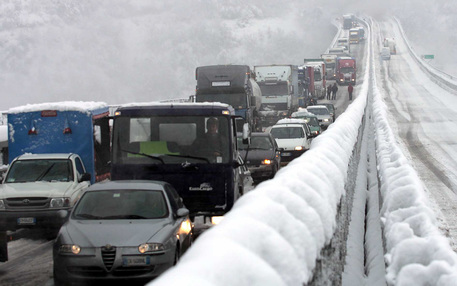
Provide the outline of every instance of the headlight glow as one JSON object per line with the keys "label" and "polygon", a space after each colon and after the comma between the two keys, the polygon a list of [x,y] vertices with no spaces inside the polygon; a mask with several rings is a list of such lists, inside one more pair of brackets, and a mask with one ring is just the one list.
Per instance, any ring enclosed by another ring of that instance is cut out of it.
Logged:
{"label": "headlight glow", "polygon": [[220,223],[223,219],[223,216],[213,216],[212,218],[211,216],[211,221],[212,225],[216,225]]}
{"label": "headlight glow", "polygon": [[141,244],[138,248],[139,252],[141,253],[154,252],[163,251],[164,249],[164,248],[163,244],[159,243],[144,243],[146,244]]}
{"label": "headlight glow", "polygon": [[52,198],[50,202],[50,208],[56,208],[69,207],[70,203],[70,202],[69,198]]}
{"label": "headlight glow", "polygon": [[299,151],[303,150],[303,146],[296,146],[294,149],[294,150]]}
{"label": "headlight glow", "polygon": [[76,255],[80,253],[81,251],[81,247],[77,245],[73,245],[65,244],[60,246],[59,251],[62,253],[72,253]]}
{"label": "headlight glow", "polygon": [[328,119],[323,119],[324,122],[328,122],[330,120]]}
{"label": "headlight glow", "polygon": [[271,160],[267,159],[264,160],[263,161],[262,159],[261,164],[266,165],[270,165],[272,163]]}
{"label": "headlight glow", "polygon": [[192,224],[190,220],[191,219],[186,219],[186,220],[182,222],[180,227],[179,234],[183,233],[188,234],[192,231]]}

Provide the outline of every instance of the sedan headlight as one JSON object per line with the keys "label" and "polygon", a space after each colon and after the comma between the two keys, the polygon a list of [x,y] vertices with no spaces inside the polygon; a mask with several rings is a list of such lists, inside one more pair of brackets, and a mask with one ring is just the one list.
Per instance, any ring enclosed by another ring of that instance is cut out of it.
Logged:
{"label": "sedan headlight", "polygon": [[324,122],[328,122],[330,120],[328,119],[323,119]]}
{"label": "sedan headlight", "polygon": [[144,243],[146,244],[141,244],[138,248],[139,252],[143,254],[143,253],[147,253],[163,251],[164,249],[164,248],[163,244],[159,243]]}
{"label": "sedan headlight", "polygon": [[5,205],[3,200],[0,200],[0,210],[4,210],[5,209]]}
{"label": "sedan headlight", "polygon": [[299,151],[303,150],[303,146],[296,146],[294,149],[294,150]]}
{"label": "sedan headlight", "polygon": [[267,159],[263,160],[261,162],[262,165],[270,165],[271,164],[271,160]]}
{"label": "sedan headlight", "polygon": [[51,199],[50,204],[50,208],[56,208],[69,207],[70,203],[70,200],[71,199],[63,197],[65,198],[55,198]]}
{"label": "sedan headlight", "polygon": [[71,253],[75,254],[75,255],[80,253],[81,251],[81,247],[77,245],[76,245],[65,244],[60,246],[59,251],[61,253]]}

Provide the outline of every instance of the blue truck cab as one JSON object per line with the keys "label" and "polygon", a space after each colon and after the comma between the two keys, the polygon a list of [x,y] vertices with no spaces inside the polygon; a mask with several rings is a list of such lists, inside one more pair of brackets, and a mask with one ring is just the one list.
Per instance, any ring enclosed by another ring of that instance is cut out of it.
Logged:
{"label": "blue truck cab", "polygon": [[[237,147],[236,132],[236,115],[234,110],[230,105],[219,103],[155,103],[151,104],[138,104],[134,106],[124,106],[117,109],[114,116],[112,147],[111,180],[117,180],[136,179],[159,180],[168,182],[174,186],[183,200],[185,205],[189,209],[192,220],[197,216],[212,217],[221,216],[230,210],[235,202],[244,192],[242,179],[239,170],[241,164]],[[217,125],[217,133],[210,134],[214,121]]]}
{"label": "blue truck cab", "polygon": [[109,106],[102,102],[56,102],[30,105],[13,108],[8,111],[8,159],[10,163],[18,156],[28,153],[36,154],[55,153],[75,153],[81,157],[87,172],[91,174],[91,183],[105,179],[109,175],[110,143]]}

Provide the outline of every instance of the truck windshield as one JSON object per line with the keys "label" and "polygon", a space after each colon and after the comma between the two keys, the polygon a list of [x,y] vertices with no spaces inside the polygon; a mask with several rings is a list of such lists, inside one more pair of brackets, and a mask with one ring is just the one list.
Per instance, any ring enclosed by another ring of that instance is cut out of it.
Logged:
{"label": "truck windshield", "polygon": [[5,181],[7,183],[18,183],[42,181],[59,182],[66,182],[73,181],[73,175],[71,165],[71,161],[66,159],[41,159],[39,160],[18,160],[13,163],[9,171]]}
{"label": "truck windshield", "polygon": [[260,111],[277,111],[286,110],[288,109],[287,104],[288,103],[264,103],[266,104],[261,104]]}
{"label": "truck windshield", "polygon": [[315,70],[314,75],[314,80],[317,81],[322,81],[322,78],[320,70]]}
{"label": "truck windshield", "polygon": [[246,109],[247,107],[247,95],[242,93],[237,93],[229,94],[221,93],[219,94],[198,94],[196,98],[197,103],[198,102],[219,102],[228,104],[232,106],[235,110],[242,109]]}
{"label": "truck windshield", "polygon": [[275,84],[266,84],[263,82],[259,82],[261,83],[258,83],[260,88],[262,92],[262,96],[269,96],[288,95],[288,89],[287,82],[282,82]]}
{"label": "truck windshield", "polygon": [[340,72],[343,73],[352,73],[354,72],[354,68],[350,67],[344,67],[340,69]]}
{"label": "truck windshield", "polygon": [[206,116],[162,116],[140,117],[121,117],[115,118],[113,134],[113,164],[169,164],[200,163],[204,164],[213,163],[228,163],[230,156],[230,122],[228,118],[223,116],[214,117]]}

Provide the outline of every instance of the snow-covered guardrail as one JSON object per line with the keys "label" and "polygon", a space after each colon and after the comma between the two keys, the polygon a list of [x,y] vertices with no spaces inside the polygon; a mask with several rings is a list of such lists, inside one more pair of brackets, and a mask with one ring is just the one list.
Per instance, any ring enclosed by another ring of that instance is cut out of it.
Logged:
{"label": "snow-covered guardrail", "polygon": [[428,74],[434,81],[436,83],[441,86],[445,85],[455,91],[457,90],[457,78],[444,72],[439,70],[425,62],[417,55],[411,46],[409,42],[401,24],[400,19],[394,18],[395,21],[399,29],[403,39],[405,42],[409,52],[414,60],[418,63],[422,70]]}

